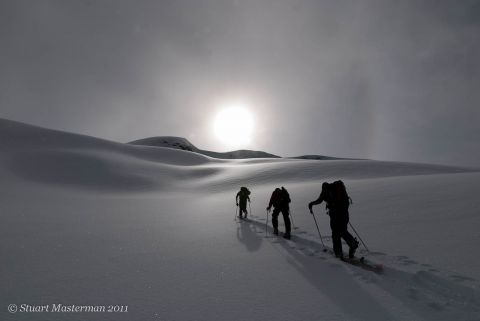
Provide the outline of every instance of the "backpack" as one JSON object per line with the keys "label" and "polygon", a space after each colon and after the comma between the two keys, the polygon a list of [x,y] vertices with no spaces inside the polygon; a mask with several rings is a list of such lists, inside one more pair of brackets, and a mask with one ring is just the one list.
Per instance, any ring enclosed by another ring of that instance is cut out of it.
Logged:
{"label": "backpack", "polygon": [[287,206],[291,201],[288,191],[285,188],[284,189],[283,186],[281,190],[283,195],[282,196],[282,200]]}
{"label": "backpack", "polygon": [[248,190],[249,189],[245,187],[241,187],[241,189],[242,193],[246,196],[248,196],[252,193]]}
{"label": "backpack", "polygon": [[330,208],[348,210],[351,200],[347,192],[344,184],[342,180],[338,180],[328,185],[329,195],[328,200],[327,200],[329,209]]}

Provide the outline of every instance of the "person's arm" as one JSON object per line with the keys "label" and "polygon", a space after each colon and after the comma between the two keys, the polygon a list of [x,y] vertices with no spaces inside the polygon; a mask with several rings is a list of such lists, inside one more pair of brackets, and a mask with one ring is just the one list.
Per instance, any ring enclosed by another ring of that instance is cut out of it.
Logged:
{"label": "person's arm", "polygon": [[236,201],[236,205],[238,206],[238,199],[240,195],[239,196],[240,192],[239,191],[236,195],[236,199],[235,197]]}
{"label": "person's arm", "polygon": [[267,212],[268,211],[270,210],[272,206],[275,193],[276,192],[273,192],[270,199],[269,204],[267,208]]}
{"label": "person's arm", "polygon": [[317,199],[317,200],[310,202],[308,205],[310,212],[311,213],[313,214],[312,207],[313,205],[317,205],[322,203],[324,201],[323,192],[322,192]]}

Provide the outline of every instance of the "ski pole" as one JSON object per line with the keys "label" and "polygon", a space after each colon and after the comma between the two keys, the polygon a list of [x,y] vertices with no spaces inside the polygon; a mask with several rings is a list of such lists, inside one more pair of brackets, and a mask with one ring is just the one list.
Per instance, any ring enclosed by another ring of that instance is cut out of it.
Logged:
{"label": "ski pole", "polygon": [[292,226],[293,229],[296,229],[293,218],[293,215],[291,211],[290,210],[290,214]]}
{"label": "ski pole", "polygon": [[351,227],[360,240],[367,251],[370,252],[368,248],[365,243],[364,243],[362,239],[353,226],[349,221],[350,228]]}
{"label": "ski pole", "polygon": [[237,215],[238,206],[237,204],[235,211],[234,221],[236,221]]}
{"label": "ski pole", "polygon": [[251,209],[250,200],[248,203],[249,207],[249,211],[252,218],[252,213]]}
{"label": "ski pole", "polygon": [[268,235],[268,229],[267,231],[268,225],[268,215],[269,213],[267,209],[266,211],[267,215],[266,216],[266,221],[265,226],[266,238]]}
{"label": "ski pole", "polygon": [[321,235],[319,229],[316,219],[315,215],[312,211],[312,216],[314,220],[319,236],[323,247],[324,247],[324,252],[328,251],[327,250],[327,249],[324,243]]}

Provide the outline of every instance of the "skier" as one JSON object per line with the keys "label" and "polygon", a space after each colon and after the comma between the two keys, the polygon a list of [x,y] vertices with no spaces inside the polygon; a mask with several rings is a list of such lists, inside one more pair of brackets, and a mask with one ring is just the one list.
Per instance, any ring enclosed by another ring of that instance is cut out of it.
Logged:
{"label": "skier", "polygon": [[239,192],[236,195],[236,207],[240,206],[239,209],[239,218],[243,218],[242,214],[244,214],[246,219],[248,214],[247,207],[247,199],[250,204],[250,197],[249,199],[250,191],[245,187],[241,187]]}
{"label": "skier", "polygon": [[270,210],[273,205],[274,209],[272,215],[272,223],[274,230],[274,234],[278,236],[278,217],[281,211],[284,220],[285,226],[285,232],[283,237],[287,239],[291,239],[291,224],[289,216],[289,203],[291,202],[289,194],[287,190],[283,186],[280,188],[276,188],[272,194],[269,204],[266,211],[270,211]]}
{"label": "skier", "polygon": [[324,200],[326,203],[327,213],[330,217],[330,225],[332,232],[333,249],[336,257],[343,259],[343,253],[341,239],[343,238],[349,246],[349,258],[353,258],[360,242],[349,233],[347,228],[349,220],[349,215],[348,208],[350,203],[350,199],[347,193],[344,185],[342,181],[337,181],[331,184],[324,182],[322,185],[322,190],[320,195],[317,200],[310,202],[308,206],[311,214],[313,215],[312,206],[322,203]]}

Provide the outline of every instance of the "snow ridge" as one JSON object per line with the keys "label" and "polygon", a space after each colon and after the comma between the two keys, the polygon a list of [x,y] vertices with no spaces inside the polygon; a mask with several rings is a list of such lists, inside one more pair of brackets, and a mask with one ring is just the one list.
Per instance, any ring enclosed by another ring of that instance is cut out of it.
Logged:
{"label": "snow ridge", "polygon": [[191,143],[186,139],[181,137],[171,136],[161,136],[157,137],[153,137],[132,141],[127,144],[161,147],[165,147],[184,150],[202,154],[211,157],[221,159],[237,159],[260,158],[278,158],[280,157],[269,153],[261,151],[243,150],[239,150],[222,153],[204,150],[199,149]]}

